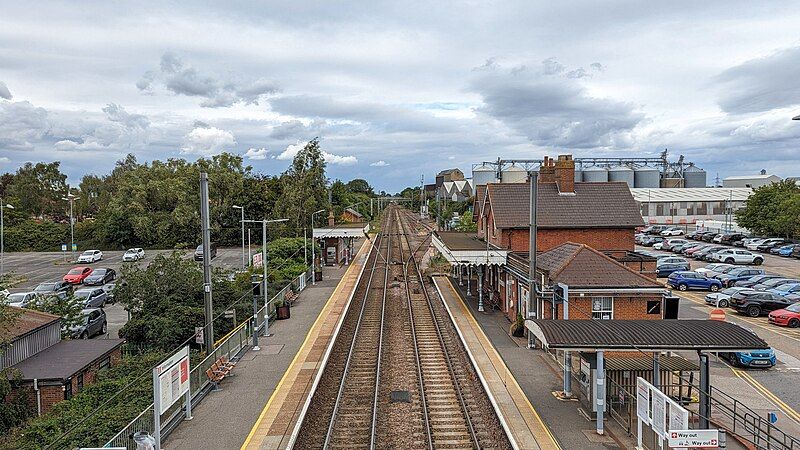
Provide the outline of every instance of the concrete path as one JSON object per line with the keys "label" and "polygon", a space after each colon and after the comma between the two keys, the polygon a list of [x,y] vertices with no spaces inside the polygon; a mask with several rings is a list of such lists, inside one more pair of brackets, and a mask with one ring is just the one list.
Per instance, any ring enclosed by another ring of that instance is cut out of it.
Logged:
{"label": "concrete path", "polygon": [[323,271],[323,281],[309,286],[301,293],[291,310],[291,319],[277,321],[269,327],[273,337],[260,339],[261,350],[257,352],[248,351],[234,369],[234,377],[228,378],[221,383],[222,391],[210,393],[193,411],[193,419],[180,424],[165,442],[163,448],[170,449],[240,449],[252,428],[267,404],[318,317],[349,267],[325,267]]}

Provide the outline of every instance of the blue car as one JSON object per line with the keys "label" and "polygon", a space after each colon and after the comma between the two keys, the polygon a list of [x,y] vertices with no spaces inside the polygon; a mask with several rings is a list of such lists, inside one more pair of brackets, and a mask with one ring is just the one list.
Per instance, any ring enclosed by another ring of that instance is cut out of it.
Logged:
{"label": "blue car", "polygon": [[754,276],[766,274],[765,273],[764,269],[748,267],[736,267],[725,273],[720,273],[713,276],[713,278],[720,280],[725,287],[734,286],[736,282],[749,279]]}
{"label": "blue car", "polygon": [[728,360],[731,365],[740,367],[769,368],[775,366],[777,361],[774,349],[770,348],[765,350],[756,350],[748,352],[728,352],[720,353],[720,356]]}
{"label": "blue car", "polygon": [[786,245],[770,249],[770,253],[775,255],[787,257],[792,255],[792,252],[796,244],[788,244],[790,245]]}
{"label": "blue car", "polygon": [[774,288],[768,289],[767,291],[782,297],[786,297],[792,294],[800,295],[800,283],[786,283],[788,284],[783,284]]}
{"label": "blue car", "polygon": [[681,291],[686,291],[690,289],[700,289],[715,292],[722,288],[722,281],[712,278],[707,278],[705,275],[691,271],[678,271],[670,274],[667,280],[666,285],[671,288],[677,289]]}

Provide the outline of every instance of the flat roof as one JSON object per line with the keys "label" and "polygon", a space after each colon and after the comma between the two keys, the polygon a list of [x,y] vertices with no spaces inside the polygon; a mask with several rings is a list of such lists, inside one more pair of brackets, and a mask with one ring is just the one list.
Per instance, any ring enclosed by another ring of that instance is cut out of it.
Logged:
{"label": "flat roof", "polygon": [[[477,233],[469,232],[445,231],[438,231],[435,232],[448,249],[455,251],[478,251],[487,249],[487,245],[486,241],[478,238]],[[492,246],[490,249],[494,249]]]}
{"label": "flat roof", "polygon": [[696,201],[745,201],[752,193],[753,189],[745,187],[738,187],[734,188],[634,188],[630,189],[635,200],[641,203]]}
{"label": "flat roof", "polygon": [[686,350],[729,351],[744,351],[768,349],[769,345],[762,339],[753,333],[733,323],[706,319],[700,320],[567,320],[538,319],[525,321],[525,325],[547,348],[580,351],[615,350],[671,351]]}
{"label": "flat roof", "polygon": [[22,379],[27,380],[37,379],[44,380],[65,380],[121,345],[126,341],[122,339],[78,339],[62,341],[28,358],[13,366],[22,373]]}

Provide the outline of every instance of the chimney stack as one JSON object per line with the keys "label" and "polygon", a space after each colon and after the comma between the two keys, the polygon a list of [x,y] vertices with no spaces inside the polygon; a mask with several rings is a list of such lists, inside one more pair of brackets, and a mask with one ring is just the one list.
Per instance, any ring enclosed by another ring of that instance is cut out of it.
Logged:
{"label": "chimney stack", "polygon": [[555,169],[553,160],[547,156],[545,156],[539,172],[539,183],[556,182],[555,175]]}
{"label": "chimney stack", "polygon": [[334,214],[332,208],[330,211],[329,209],[329,214],[327,219],[328,221],[328,225],[329,227],[333,227],[335,225]]}
{"label": "chimney stack", "polygon": [[555,175],[555,179],[560,193],[574,193],[575,167],[575,163],[571,155],[559,155],[554,167]]}

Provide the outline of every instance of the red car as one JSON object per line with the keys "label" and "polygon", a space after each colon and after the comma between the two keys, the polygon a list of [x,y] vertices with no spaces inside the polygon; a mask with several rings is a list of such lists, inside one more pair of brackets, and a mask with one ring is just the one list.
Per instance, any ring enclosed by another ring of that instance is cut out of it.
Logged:
{"label": "red car", "polygon": [[93,272],[92,268],[88,267],[80,266],[76,266],[69,271],[63,278],[63,280],[71,284],[80,284]]}
{"label": "red car", "polygon": [[800,326],[800,302],[797,302],[783,309],[776,310],[769,313],[768,319],[770,323],[781,326],[787,326],[793,328]]}

